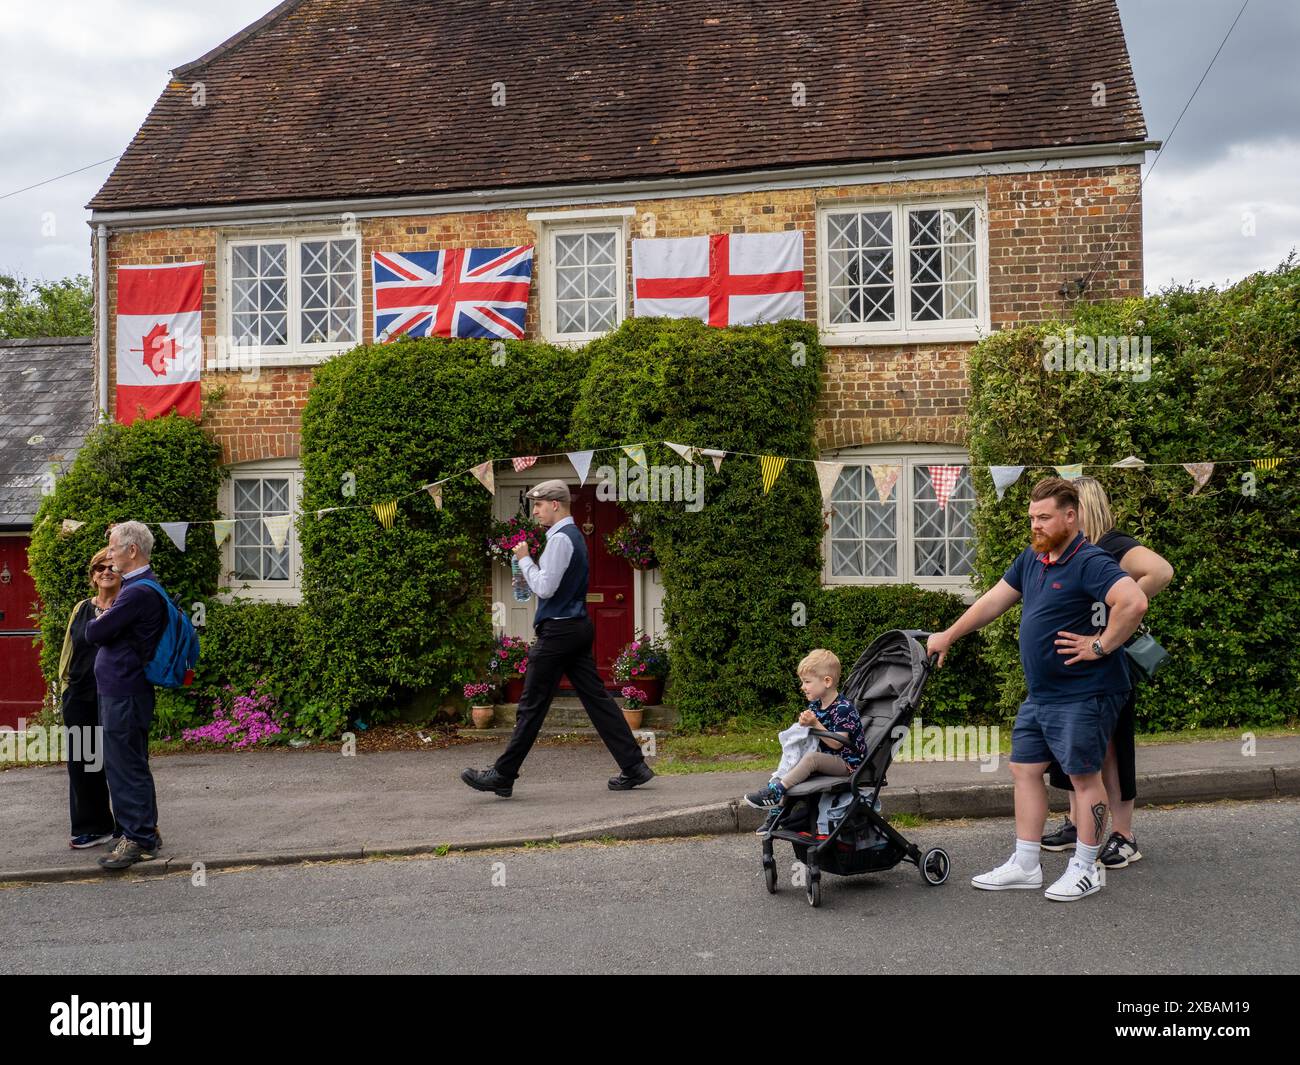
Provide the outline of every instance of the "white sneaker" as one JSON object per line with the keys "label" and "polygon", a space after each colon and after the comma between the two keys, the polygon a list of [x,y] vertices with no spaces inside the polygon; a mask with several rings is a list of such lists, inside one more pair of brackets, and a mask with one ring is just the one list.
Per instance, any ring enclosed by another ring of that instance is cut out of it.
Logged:
{"label": "white sneaker", "polygon": [[1043,879],[1041,865],[1036,866],[1032,871],[1025,871],[1014,856],[1010,861],[984,874],[972,878],[971,885],[976,888],[986,890],[1031,889],[1041,888]]}
{"label": "white sneaker", "polygon": [[1097,892],[1105,885],[1105,868],[1099,864],[1088,866],[1071,859],[1064,874],[1050,887],[1045,891],[1045,897],[1053,901],[1072,902]]}

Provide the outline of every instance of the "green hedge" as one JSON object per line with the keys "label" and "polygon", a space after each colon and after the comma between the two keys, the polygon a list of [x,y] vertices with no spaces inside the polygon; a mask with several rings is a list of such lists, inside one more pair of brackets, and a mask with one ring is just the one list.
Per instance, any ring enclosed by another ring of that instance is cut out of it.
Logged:
{"label": "green hedge", "polygon": [[[814,468],[807,462],[789,462],[769,494],[763,495],[757,457],[729,455],[717,473],[706,458],[704,506],[692,514],[679,502],[626,503],[650,532],[663,571],[665,623],[672,634],[668,696],[686,727],[701,727],[734,717],[763,718],[797,707],[799,699],[792,676],[793,665],[811,648],[807,627],[796,623],[820,583],[821,506]],[[573,420],[579,447],[599,447],[615,442],[670,441],[797,458],[816,458],[813,415],[825,357],[813,325],[802,322],[718,329],[693,320],[634,319],[588,347],[592,361]],[[682,464],[681,458],[657,444],[646,449],[650,463]]]}
{"label": "green hedge", "polygon": [[[67,473],[55,481],[52,492],[43,498],[37,513],[28,559],[42,606],[38,617],[42,638],[41,667],[47,679],[54,681],[69,613],[76,603],[92,594],[87,579],[88,560],[106,544],[106,530],[111,523],[133,520],[151,523],[176,520],[209,521],[218,518],[217,497],[221,480],[220,449],[192,419],[171,415],[164,418],[138,421],[132,425],[108,424],[92,429]],[[185,552],[180,552],[156,525],[150,526],[156,539],[151,564],[169,593],[179,593],[186,604],[205,599],[216,591],[219,572],[218,552],[209,525],[189,529]],[[61,532],[64,518],[86,523],[70,535]]]}
{"label": "green hedge", "polygon": [[458,686],[478,677],[491,639],[491,616],[484,590],[490,577],[485,543],[492,498],[473,476],[458,476],[445,485],[442,511],[423,491],[401,501],[393,528],[385,531],[369,509],[338,511],[317,520],[312,512],[325,507],[380,503],[490,458],[562,451],[586,362],[584,354],[533,342],[452,341],[435,339],[359,347],[318,366],[302,419],[304,514],[298,525],[303,555],[302,636],[307,689],[298,724],[307,732],[334,735],[359,715],[369,722],[391,719],[419,692],[459,696]]}
{"label": "green hedge", "polygon": [[[1300,374],[1300,269],[1289,263],[1271,273],[1255,275],[1226,290],[1176,288],[1150,298],[1084,306],[1070,324],[1076,335],[1149,336],[1153,358],[1150,380],[1142,383],[1125,374],[1045,371],[1043,338],[1065,335],[1067,323],[1051,323],[996,334],[978,345],[971,357],[971,460],[975,464],[1112,463],[1134,453],[1149,463],[1174,463],[1141,471],[1103,470],[1100,477],[1110,496],[1119,526],[1167,558],[1176,571],[1173,584],[1152,602],[1147,623],[1174,658],[1154,683],[1141,689],[1139,725],[1148,730],[1279,723],[1300,715],[1300,651],[1293,636],[1300,595]],[[1033,482],[1051,470],[1029,470],[998,503],[987,471],[977,470],[977,566],[983,586],[991,586],[1026,543],[1028,493]],[[1009,714],[1023,695],[1013,611],[988,630],[989,658],[1001,681],[1001,707]],[[1204,459],[1261,458],[1292,457],[1272,472],[1252,471],[1248,465],[1219,466],[1207,488],[1192,496],[1193,480],[1177,463]]]}
{"label": "green hedge", "polygon": [[[818,590],[810,610],[809,635],[814,645],[826,647],[840,658],[845,680],[855,661],[878,635],[892,629],[914,629],[932,632],[947,628],[965,611],[967,604],[961,596],[907,585],[884,585],[865,587],[828,587]],[[941,668],[932,674],[926,686],[919,714],[925,722],[936,724],[960,724],[999,720],[995,679],[985,658],[981,633],[957,643]]]}

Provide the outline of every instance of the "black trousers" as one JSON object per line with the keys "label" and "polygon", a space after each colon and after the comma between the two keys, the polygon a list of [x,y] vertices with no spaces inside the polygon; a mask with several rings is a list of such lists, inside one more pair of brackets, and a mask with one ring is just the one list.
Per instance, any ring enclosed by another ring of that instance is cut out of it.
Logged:
{"label": "black trousers", "polygon": [[496,770],[508,779],[515,779],[541,728],[562,677],[567,675],[594,727],[622,770],[626,772],[644,762],[642,752],[618,705],[607,692],[597,670],[592,652],[595,627],[589,618],[546,619],[537,630],[537,638],[530,648],[523,692],[518,707],[515,728],[506,749],[495,763]]}
{"label": "black trousers", "polygon": [[148,741],[155,705],[155,692],[151,687],[146,695],[115,697],[99,694],[99,708],[105,739],[105,764],[113,808],[124,836],[149,850],[159,847],[157,802],[154,783],[148,763]]}
{"label": "black trousers", "polygon": [[76,698],[70,691],[65,691],[63,698],[64,725],[70,730],[77,729],[82,735],[77,748],[83,757],[68,759],[70,820],[72,837],[89,834],[100,835],[117,833],[118,827],[111,810],[107,774],[105,768],[106,755],[102,731],[92,740],[98,761],[97,769],[86,763],[90,749],[85,746],[86,733],[100,725],[97,696]]}

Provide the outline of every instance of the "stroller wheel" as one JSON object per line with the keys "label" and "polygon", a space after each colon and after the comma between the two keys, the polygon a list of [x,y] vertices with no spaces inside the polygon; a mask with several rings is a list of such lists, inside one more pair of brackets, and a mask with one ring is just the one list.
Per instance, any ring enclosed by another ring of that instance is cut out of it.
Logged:
{"label": "stroller wheel", "polygon": [[775,894],[777,891],[777,874],[775,861],[765,859],[763,863],[764,877],[767,890],[769,894]]}
{"label": "stroller wheel", "polygon": [[820,875],[815,871],[810,871],[808,875],[806,889],[807,900],[810,906],[814,908],[819,907],[821,899],[820,884]]}
{"label": "stroller wheel", "polygon": [[920,865],[921,874],[926,883],[932,886],[939,886],[947,880],[950,872],[950,860],[946,852],[940,848],[931,848],[924,856]]}

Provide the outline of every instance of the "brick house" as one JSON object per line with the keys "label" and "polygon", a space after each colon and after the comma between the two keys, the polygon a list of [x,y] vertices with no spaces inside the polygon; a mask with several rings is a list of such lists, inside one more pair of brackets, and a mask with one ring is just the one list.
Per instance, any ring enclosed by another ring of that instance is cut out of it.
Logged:
{"label": "brick house", "polygon": [[[98,309],[96,369],[101,408],[110,408],[117,267],[158,262],[206,262],[203,331],[218,353],[203,370],[204,417],[233,472],[222,510],[234,518],[281,512],[300,492],[299,417],[314,364],[373,336],[371,252],[533,244],[537,248],[526,335],[564,343],[585,343],[631,315],[631,239],[802,229],[805,259],[805,317],[816,322],[831,352],[818,424],[823,455],[846,460],[825,549],[827,583],[905,583],[969,590],[972,483],[965,472],[946,511],[936,507],[926,465],[965,462],[966,352],[986,332],[1065,312],[1092,270],[1084,299],[1142,295],[1140,168],[1148,142],[1115,0],[831,0],[812,6],[765,0],[601,0],[559,8],[537,1],[289,0],[201,58],[178,69],[91,206]],[[255,521],[241,522],[223,567],[242,595],[293,600],[298,596],[297,543],[275,552]],[[628,627],[658,629],[662,591],[653,575],[631,574],[620,599]],[[513,513],[523,484],[573,473],[566,463],[518,474],[499,468],[498,512]],[[219,367],[222,336],[261,344],[257,380]],[[891,500],[878,502],[866,464],[888,460],[905,467]],[[511,614],[510,629],[529,634],[527,609]],[[511,602],[502,577],[493,598]]]}

